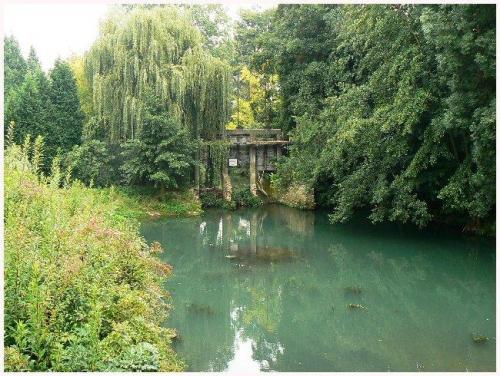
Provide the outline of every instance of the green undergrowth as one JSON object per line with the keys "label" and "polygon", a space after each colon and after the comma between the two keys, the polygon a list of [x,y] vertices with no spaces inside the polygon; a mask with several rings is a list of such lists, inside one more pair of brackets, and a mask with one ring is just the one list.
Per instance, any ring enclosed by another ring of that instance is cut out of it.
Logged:
{"label": "green undergrowth", "polygon": [[228,202],[224,199],[223,195],[222,190],[218,189],[206,189],[200,191],[200,198],[201,204],[204,209],[209,208],[217,208],[230,209],[234,209],[233,202]]}
{"label": "green undergrowth", "polygon": [[125,218],[143,219],[149,217],[195,216],[201,214],[202,210],[200,201],[197,197],[193,190],[175,191],[162,192],[150,187],[109,187],[100,190],[105,199],[114,203],[116,208],[116,214]]}
{"label": "green undergrowth", "polygon": [[231,210],[242,207],[247,207],[254,208],[263,205],[264,201],[259,197],[253,195],[248,187],[244,187],[242,188],[236,188],[232,193],[232,199],[229,203],[224,199],[222,191],[219,189],[213,189],[202,191],[200,195],[201,204],[203,208],[221,208]]}
{"label": "green undergrowth", "polygon": [[70,183],[54,163],[50,177],[40,177],[38,173],[41,157],[41,143],[34,147],[27,141],[23,147],[15,145],[8,147],[5,153],[4,171],[5,187],[5,222],[4,354],[4,367],[6,371],[180,371],[185,367],[171,348],[173,330],[162,327],[169,308],[169,294],[160,287],[171,272],[171,267],[161,262],[155,254],[162,251],[158,243],[148,245],[139,234],[137,217],[145,211],[139,207],[145,202],[146,207],[172,213],[179,213],[189,209],[179,203],[183,196],[170,196],[176,199],[149,206],[141,194],[113,188],[101,190],[88,188],[78,182]]}
{"label": "green undergrowth", "polygon": [[248,187],[237,189],[233,192],[233,196],[232,198],[235,203],[237,207],[249,207],[253,208],[263,205],[263,200],[259,197],[253,195]]}

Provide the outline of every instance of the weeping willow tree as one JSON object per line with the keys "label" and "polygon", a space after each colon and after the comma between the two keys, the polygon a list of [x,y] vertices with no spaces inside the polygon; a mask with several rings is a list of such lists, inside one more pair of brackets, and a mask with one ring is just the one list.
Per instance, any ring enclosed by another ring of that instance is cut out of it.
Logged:
{"label": "weeping willow tree", "polygon": [[[173,6],[156,6],[150,7],[115,8],[101,25],[99,37],[85,57],[85,69],[87,78],[91,86],[95,118],[89,125],[101,129],[101,133],[109,143],[120,143],[141,138],[144,124],[146,92],[153,90],[155,96],[163,102],[167,111],[187,128],[194,140],[212,140],[224,133],[224,126],[229,116],[229,93],[230,73],[229,66],[222,61],[211,56],[203,50],[201,33],[194,27],[193,21],[186,12]],[[198,180],[198,168],[195,168],[195,180]],[[199,162],[199,150],[195,159]]]}

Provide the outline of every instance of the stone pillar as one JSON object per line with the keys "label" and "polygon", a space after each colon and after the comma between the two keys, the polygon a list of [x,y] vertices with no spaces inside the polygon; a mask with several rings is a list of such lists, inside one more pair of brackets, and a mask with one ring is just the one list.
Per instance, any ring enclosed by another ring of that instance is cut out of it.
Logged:
{"label": "stone pillar", "polygon": [[279,159],[277,158],[281,157],[282,153],[282,148],[281,150],[282,146],[280,145],[276,145],[276,158]]}
{"label": "stone pillar", "polygon": [[256,146],[250,144],[249,149],[249,166],[250,186],[250,190],[252,194],[256,196],[257,195],[257,191],[256,170],[257,169],[256,162]]}

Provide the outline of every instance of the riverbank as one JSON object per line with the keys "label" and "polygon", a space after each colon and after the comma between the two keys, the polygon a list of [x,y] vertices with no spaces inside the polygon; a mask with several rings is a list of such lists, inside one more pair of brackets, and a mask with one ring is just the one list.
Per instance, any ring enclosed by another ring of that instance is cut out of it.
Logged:
{"label": "riverbank", "polygon": [[159,191],[149,187],[111,187],[98,190],[102,195],[107,196],[107,199],[116,206],[116,214],[127,218],[139,220],[149,218],[172,217],[183,216],[187,217],[200,215],[202,211],[201,203],[194,190],[174,191],[159,192]]}
{"label": "riverbank", "polygon": [[160,287],[173,268],[155,257],[162,250],[158,243],[148,245],[138,233],[138,219],[154,212],[163,215],[194,214],[197,206],[195,201],[186,199],[191,193],[162,195],[161,199],[155,198],[145,199],[144,192],[112,188],[106,189],[90,189],[79,183],[64,182],[64,175],[55,167],[50,177],[40,177],[37,173],[38,156],[36,150],[15,145],[6,149],[4,166],[5,190],[5,308],[4,365],[6,371],[181,371],[185,367],[171,348],[173,330],[161,327],[169,310],[169,294]]}

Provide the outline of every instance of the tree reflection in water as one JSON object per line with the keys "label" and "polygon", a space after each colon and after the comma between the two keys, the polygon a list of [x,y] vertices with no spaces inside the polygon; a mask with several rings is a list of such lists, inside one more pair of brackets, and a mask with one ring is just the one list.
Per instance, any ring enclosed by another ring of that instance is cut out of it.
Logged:
{"label": "tree reflection in water", "polygon": [[[177,351],[185,358],[190,370],[202,371],[243,370],[315,371],[456,370],[495,370],[495,344],[491,342],[479,347],[471,342],[470,332],[477,332],[493,338],[495,334],[495,279],[494,244],[440,233],[422,232],[399,226],[374,226],[363,223],[333,226],[328,223],[326,213],[301,211],[279,206],[268,206],[259,209],[231,211],[207,211],[202,217],[172,219],[143,224],[143,234],[149,241],[158,240],[166,247],[165,259],[174,266],[174,277],[167,282],[167,289],[172,292],[174,309],[167,324],[180,330],[181,338],[176,344]],[[361,304],[366,310],[348,310],[347,304]]]}

